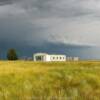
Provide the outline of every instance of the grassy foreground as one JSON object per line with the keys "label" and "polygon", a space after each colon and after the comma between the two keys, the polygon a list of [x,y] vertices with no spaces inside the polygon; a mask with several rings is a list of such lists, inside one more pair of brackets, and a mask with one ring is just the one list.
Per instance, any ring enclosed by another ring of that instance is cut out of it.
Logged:
{"label": "grassy foreground", "polygon": [[64,62],[44,63],[36,62],[20,61],[14,62],[0,61],[0,100],[100,100],[100,62],[92,61],[94,62],[85,61],[87,62]]}

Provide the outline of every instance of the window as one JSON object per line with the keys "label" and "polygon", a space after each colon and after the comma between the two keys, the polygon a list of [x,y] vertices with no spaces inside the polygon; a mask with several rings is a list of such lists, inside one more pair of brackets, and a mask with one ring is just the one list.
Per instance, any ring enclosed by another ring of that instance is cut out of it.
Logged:
{"label": "window", "polygon": [[62,59],[62,57],[59,58]]}
{"label": "window", "polygon": [[43,56],[36,56],[36,60],[38,61],[42,61],[43,60]]}
{"label": "window", "polygon": [[57,58],[58,60],[58,57]]}
{"label": "window", "polygon": [[55,57],[52,58],[55,59]]}

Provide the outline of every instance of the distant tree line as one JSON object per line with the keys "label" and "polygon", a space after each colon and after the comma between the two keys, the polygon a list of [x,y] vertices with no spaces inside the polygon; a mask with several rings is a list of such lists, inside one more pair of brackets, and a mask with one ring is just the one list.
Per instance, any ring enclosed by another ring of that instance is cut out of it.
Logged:
{"label": "distant tree line", "polygon": [[18,60],[18,56],[16,50],[12,48],[13,49],[9,49],[7,52],[7,59],[10,60]]}

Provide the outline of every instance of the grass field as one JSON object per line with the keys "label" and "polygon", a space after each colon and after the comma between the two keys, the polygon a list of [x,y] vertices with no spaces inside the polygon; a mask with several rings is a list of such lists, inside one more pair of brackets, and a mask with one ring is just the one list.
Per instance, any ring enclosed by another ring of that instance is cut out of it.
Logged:
{"label": "grass field", "polygon": [[71,62],[64,62],[44,63],[40,62],[24,61],[9,62],[5,61],[0,61],[0,100],[100,100],[100,62],[95,61]]}

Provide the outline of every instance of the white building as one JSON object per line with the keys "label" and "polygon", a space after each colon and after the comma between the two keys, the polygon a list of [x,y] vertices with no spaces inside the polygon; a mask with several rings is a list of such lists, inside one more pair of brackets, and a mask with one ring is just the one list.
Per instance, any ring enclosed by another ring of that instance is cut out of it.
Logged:
{"label": "white building", "polygon": [[73,57],[73,61],[79,61],[79,57]]}
{"label": "white building", "polygon": [[66,60],[69,61],[79,61],[79,57],[66,57]]}
{"label": "white building", "polygon": [[41,61],[45,62],[54,61],[66,61],[66,55],[50,55],[46,53],[37,53],[33,55],[34,61]]}

